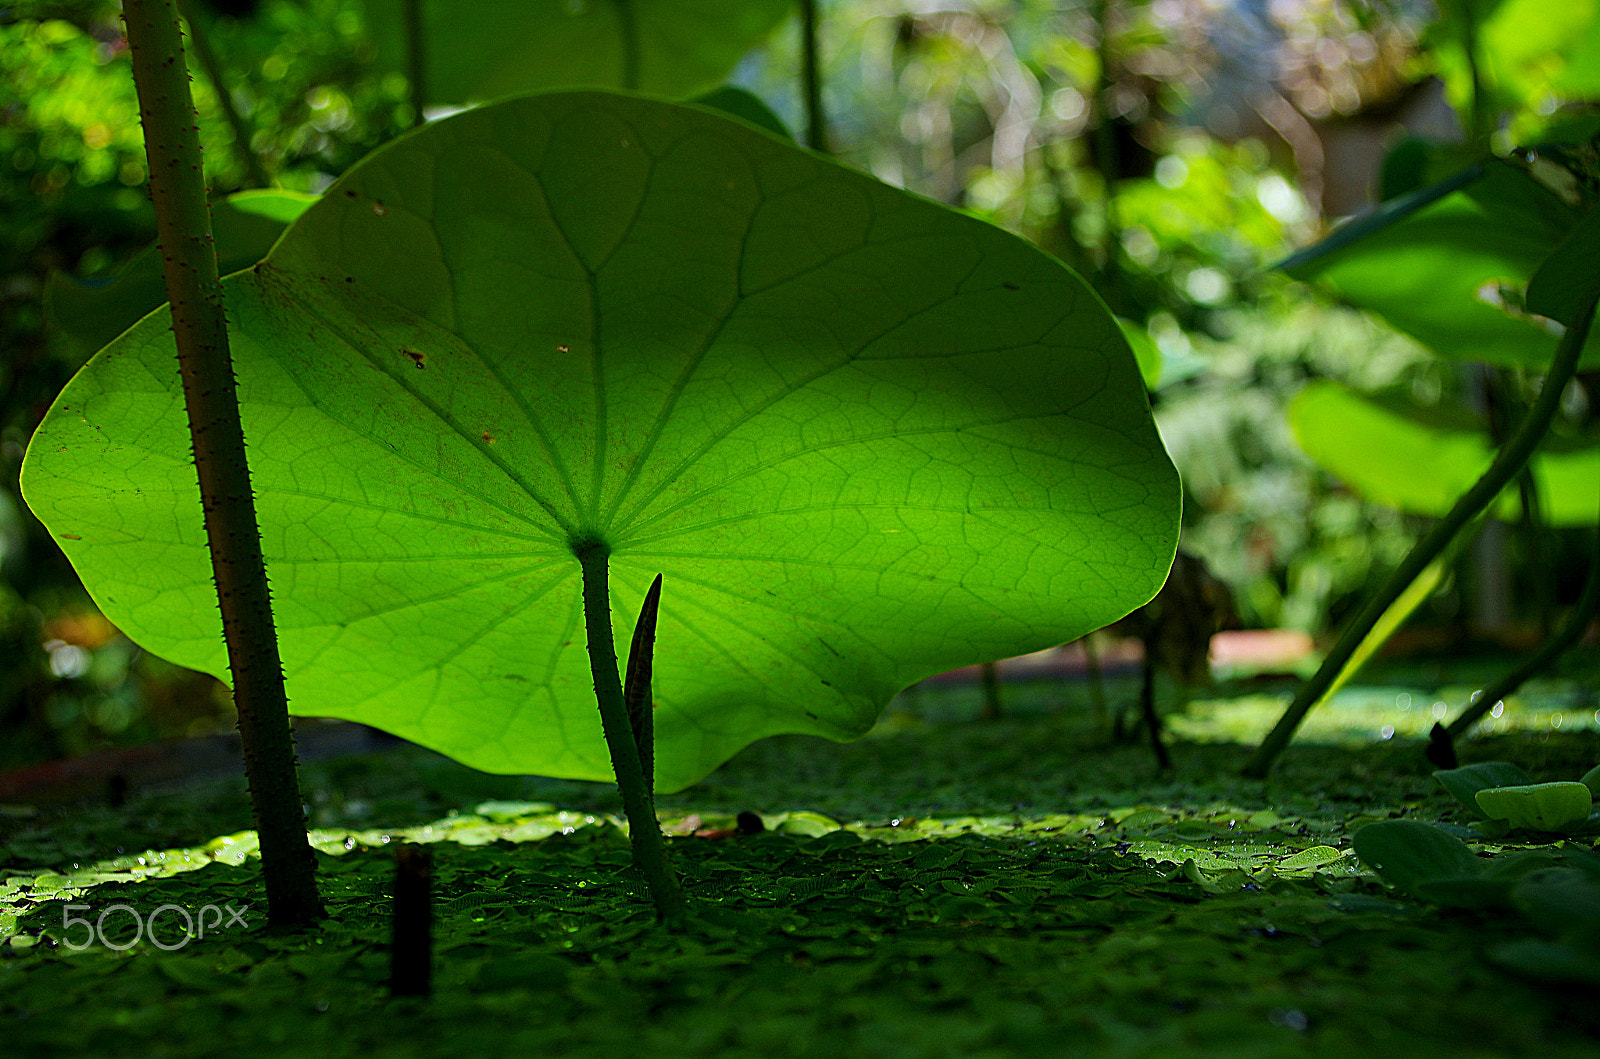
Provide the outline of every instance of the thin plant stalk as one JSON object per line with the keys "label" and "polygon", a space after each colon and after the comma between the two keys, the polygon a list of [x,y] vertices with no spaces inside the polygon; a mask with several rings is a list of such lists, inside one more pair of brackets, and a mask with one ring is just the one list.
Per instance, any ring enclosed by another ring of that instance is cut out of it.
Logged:
{"label": "thin plant stalk", "polygon": [[[1519,524],[1528,548],[1527,564],[1531,574],[1536,612],[1541,637],[1548,638],[1552,629],[1555,608],[1548,525],[1539,488],[1531,464],[1523,467],[1516,477],[1521,509],[1521,519]],[[1491,440],[1497,448],[1506,441],[1508,410],[1524,402],[1520,394],[1526,391],[1526,386],[1518,386],[1505,370],[1487,367],[1484,378],[1484,394]]]}
{"label": "thin plant stalk", "polygon": [[603,729],[628,821],[635,866],[643,872],[660,920],[673,923],[686,913],[687,905],[677,879],[667,859],[665,842],[653,810],[653,798],[647,786],[638,746],[628,714],[622,682],[619,677],[611,624],[608,579],[608,548],[597,539],[574,543],[573,550],[581,565],[584,612],[590,662]]}
{"label": "thin plant stalk", "polygon": [[1163,738],[1162,724],[1155,702],[1155,690],[1156,670],[1160,660],[1159,654],[1151,648],[1153,644],[1146,642],[1146,656],[1143,662],[1140,695],[1141,713],[1159,771],[1166,774],[1172,771],[1172,761]]}
{"label": "thin plant stalk", "polygon": [[1092,715],[1092,725],[1096,731],[1107,732],[1109,727],[1108,721],[1109,715],[1098,651],[1095,641],[1095,634],[1091,632],[1080,639],[1084,651],[1086,678],[1088,683]]}
{"label": "thin plant stalk", "polygon": [[819,51],[819,14],[817,0],[799,0],[800,14],[803,100],[806,117],[806,147],[821,153],[827,153],[826,119],[822,99]]}
{"label": "thin plant stalk", "polygon": [[1470,97],[1467,113],[1469,124],[1467,141],[1475,147],[1488,148],[1491,131],[1490,99],[1484,83],[1480,51],[1478,0],[1468,0],[1458,6],[1457,13],[1462,21],[1464,50],[1470,79]]}
{"label": "thin plant stalk", "polygon": [[219,106],[233,133],[234,154],[245,172],[249,186],[259,188],[271,187],[272,179],[253,147],[254,132],[246,118],[242,115],[235,104],[220,62],[210,45],[207,28],[197,18],[193,0],[180,0],[180,10],[190,30],[190,39],[195,55],[210,81]]}
{"label": "thin plant stalk", "polygon": [[1443,730],[1452,739],[1458,738],[1501,701],[1578,641],[1600,608],[1600,527],[1597,527],[1595,549],[1588,574],[1579,599],[1563,625],[1526,661],[1479,694],[1475,701]]}
{"label": "thin plant stalk", "polygon": [[217,588],[247,777],[257,825],[270,924],[305,925],[324,915],[315,880],[315,858],[307,838],[280,659],[242,431],[193,108],[177,12],[172,0],[125,0],[124,13],[149,162],[150,179],[209,549]]}
{"label": "thin plant stalk", "polygon": [[1101,264],[1101,291],[1114,312],[1125,312],[1121,292],[1121,236],[1116,200],[1116,189],[1120,176],[1120,162],[1115,129],[1111,122],[1110,105],[1113,83],[1111,67],[1114,57],[1111,44],[1110,24],[1112,0],[1098,0],[1093,14],[1099,29],[1098,59],[1099,71],[1094,100],[1095,114],[1094,141],[1096,161],[1103,182],[1103,260]]}
{"label": "thin plant stalk", "polygon": [[421,0],[404,0],[403,10],[406,50],[406,73],[408,84],[408,96],[412,111],[412,127],[419,127],[425,123],[425,110],[428,100],[426,73],[425,21]]}
{"label": "thin plant stalk", "polygon": [[1266,778],[1276,758],[1289,743],[1306,713],[1324,697],[1373,626],[1416,578],[1443,551],[1453,538],[1494,500],[1526,464],[1545,435],[1560,403],[1561,395],[1575,371],[1593,322],[1596,304],[1591,298],[1561,339],[1539,395],[1485,474],[1415,546],[1375,594],[1369,597],[1355,619],[1347,626],[1316,672],[1302,685],[1283,715],[1242,770],[1247,778]]}
{"label": "thin plant stalk", "polygon": [[621,86],[626,89],[636,91],[640,88],[642,60],[636,12],[634,8],[634,0],[614,0],[617,11],[619,33],[622,52]]}
{"label": "thin plant stalk", "polygon": [[1003,713],[997,664],[992,661],[983,663],[980,668],[982,695],[982,704],[979,718],[987,720],[998,719]]}

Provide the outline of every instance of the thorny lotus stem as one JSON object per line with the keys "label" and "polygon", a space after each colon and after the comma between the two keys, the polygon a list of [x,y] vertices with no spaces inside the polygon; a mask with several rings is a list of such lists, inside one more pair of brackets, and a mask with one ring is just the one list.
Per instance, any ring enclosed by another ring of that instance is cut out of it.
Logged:
{"label": "thorny lotus stem", "polygon": [[1300,688],[1291,704],[1243,769],[1244,777],[1265,779],[1279,753],[1286,747],[1304,716],[1323,697],[1377,621],[1424,569],[1440,554],[1461,529],[1485,509],[1525,465],[1544,436],[1560,402],[1562,392],[1574,374],[1593,322],[1596,304],[1591,298],[1561,339],[1537,399],[1486,472],[1412,550],[1377,592],[1369,597],[1354,621],[1347,626],[1314,675]]}
{"label": "thorny lotus stem", "polygon": [[589,540],[574,543],[573,550],[582,567],[583,603],[591,669],[604,733],[628,821],[635,864],[644,875],[660,920],[674,922],[686,914],[687,906],[676,877],[667,860],[665,842],[655,816],[651,794],[619,677],[611,624],[608,579],[608,550],[601,541]]}
{"label": "thorny lotus stem", "polygon": [[193,442],[204,521],[222,617],[246,771],[258,832],[270,923],[276,925],[305,925],[324,915],[315,880],[315,858],[307,838],[280,659],[246,459],[193,108],[177,13],[172,0],[125,0],[124,14],[146,143],[150,177],[182,381]]}

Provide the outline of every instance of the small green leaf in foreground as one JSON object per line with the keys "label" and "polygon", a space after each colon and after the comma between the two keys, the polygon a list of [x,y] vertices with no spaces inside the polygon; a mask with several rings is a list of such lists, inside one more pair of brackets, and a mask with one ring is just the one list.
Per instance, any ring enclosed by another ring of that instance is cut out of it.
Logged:
{"label": "small green leaf in foreground", "polygon": [[1589,788],[1581,782],[1552,782],[1539,784],[1484,789],[1477,792],[1475,798],[1480,809],[1490,820],[1503,820],[1513,827],[1544,831],[1564,831],[1581,824],[1589,818],[1593,800]]}
{"label": "small green leaf in foreground", "polygon": [[1471,849],[1458,839],[1434,825],[1408,820],[1389,820],[1367,825],[1353,835],[1352,844],[1358,857],[1390,884],[1403,890],[1414,892],[1425,883],[1479,875],[1483,867]]}
{"label": "small green leaf in foreground", "polygon": [[1490,788],[1515,786],[1531,784],[1533,780],[1523,769],[1511,763],[1499,761],[1486,761],[1453,769],[1434,771],[1434,778],[1459,802],[1478,815],[1482,816],[1482,810],[1477,803],[1476,796],[1479,791]]}
{"label": "small green leaf in foreground", "polygon": [[[653,677],[658,786],[681,789],[751,742],[782,731],[854,738],[901,688],[934,672],[1061,643],[1118,618],[1156,593],[1172,560],[1178,519],[1177,477],[1154,431],[1138,370],[1109,313],[1077,276],[1023,241],[705,110],[619,95],[574,91],[505,101],[434,123],[383,148],[354,168],[288,230],[264,263],[225,281],[246,432],[293,711],[370,722],[484,770],[594,779],[610,777],[586,656],[575,541],[598,540],[608,548],[614,629],[624,639],[652,578],[664,576]],[[29,448],[23,488],[109,618],[152,653],[222,677],[225,662],[166,315],[157,312],[103,351],[63,392]]]}

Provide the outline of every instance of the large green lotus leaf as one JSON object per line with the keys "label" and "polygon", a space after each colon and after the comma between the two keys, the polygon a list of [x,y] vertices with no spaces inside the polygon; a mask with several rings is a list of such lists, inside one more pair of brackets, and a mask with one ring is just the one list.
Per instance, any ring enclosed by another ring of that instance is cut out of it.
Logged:
{"label": "large green lotus leaf", "polygon": [[[1484,424],[1467,415],[1360,394],[1337,382],[1322,380],[1307,385],[1291,402],[1288,421],[1305,454],[1365,498],[1409,513],[1440,517],[1487,471],[1495,452]],[[1600,511],[1600,443],[1548,438],[1531,462],[1550,523],[1562,526],[1593,526]],[[1508,489],[1496,500],[1495,514],[1506,519],[1516,519],[1521,507],[1515,489]]]}
{"label": "large green lotus leaf", "polygon": [[[264,263],[225,281],[244,420],[293,711],[373,723],[485,770],[600,779],[609,775],[586,655],[574,539],[594,534],[609,543],[614,622],[623,644],[652,577],[664,574],[655,663],[657,778],[664,790],[687,786],[752,740],[783,731],[856,737],[901,687],[937,671],[1061,643],[1124,615],[1159,589],[1176,548],[1177,476],[1157,438],[1136,364],[1109,313],[1077,276],[1022,240],[700,108],[583,91],[510,100],[463,113],[404,136],[357,165],[288,231]],[[109,617],[153,653],[222,677],[225,664],[166,315],[158,312],[96,356],[60,396],[31,444],[24,473],[25,493]]]}
{"label": "large green lotus leaf", "polygon": [[[1327,283],[1351,303],[1375,313],[1443,356],[1538,368],[1547,365],[1559,340],[1547,321],[1521,311],[1521,301],[1531,276],[1573,229],[1579,214],[1527,173],[1507,164],[1487,164],[1480,179],[1358,239],[1346,241],[1337,233],[1328,240],[1329,252],[1299,254],[1284,267],[1293,276]],[[1600,367],[1599,333],[1586,345],[1583,367]]]}
{"label": "large green lotus leaf", "polygon": [[[701,93],[724,81],[745,54],[766,39],[794,11],[794,0],[472,0],[423,0],[424,80],[429,103],[479,102],[517,93],[572,86],[633,88],[678,99]],[[402,0],[366,0],[369,16],[389,66],[405,71]],[[638,57],[637,83],[627,84],[627,57],[631,50]]]}

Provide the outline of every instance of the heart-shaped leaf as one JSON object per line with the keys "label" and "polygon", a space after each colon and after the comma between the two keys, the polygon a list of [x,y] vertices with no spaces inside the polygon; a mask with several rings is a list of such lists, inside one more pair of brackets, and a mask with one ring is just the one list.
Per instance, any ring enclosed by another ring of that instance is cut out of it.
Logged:
{"label": "heart-shaped leaf", "polygon": [[[600,779],[609,775],[585,652],[576,543],[599,538],[609,550],[614,622],[622,643],[653,576],[664,574],[654,672],[658,784],[682,788],[752,741],[781,731],[856,737],[900,688],[933,672],[1059,643],[1118,618],[1156,593],[1173,558],[1178,518],[1177,477],[1155,433],[1137,367],[1110,314],[1074,274],[1021,240],[703,109],[604,93],[570,92],[503,101],[424,127],[368,157],[290,228],[264,263],[225,282],[244,421],[293,710],[370,722],[486,770]],[[153,653],[222,676],[225,663],[166,314],[156,313],[98,355],[62,394],[29,448],[23,489],[111,619]]]}
{"label": "heart-shaped leaf", "polygon": [[[482,101],[516,93],[570,86],[633,88],[677,99],[705,91],[727,78],[742,57],[793,13],[795,0],[476,0],[466,4],[442,0],[421,0],[424,80],[429,101],[443,103]],[[402,28],[405,16],[401,0],[367,0],[368,15],[389,67],[406,70]]]}

